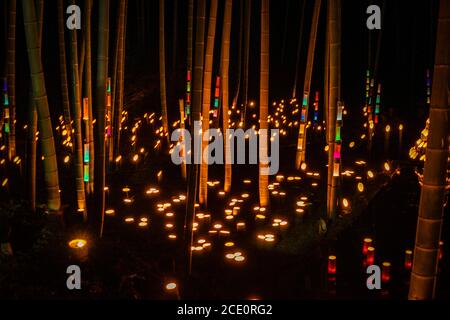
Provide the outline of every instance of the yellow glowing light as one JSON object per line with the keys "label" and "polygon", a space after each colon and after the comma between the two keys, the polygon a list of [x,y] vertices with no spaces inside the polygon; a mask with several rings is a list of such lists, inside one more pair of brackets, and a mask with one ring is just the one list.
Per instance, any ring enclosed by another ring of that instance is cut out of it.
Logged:
{"label": "yellow glowing light", "polygon": [[386,171],[390,171],[390,166],[388,162],[385,162],[384,164],[384,168]]}
{"label": "yellow glowing light", "polygon": [[80,249],[86,246],[87,245],[87,241],[84,239],[76,239],[69,241],[69,243],[68,244],[70,248],[75,249]]}
{"label": "yellow glowing light", "polygon": [[342,204],[344,208],[348,208],[350,204],[348,200],[345,198],[342,200]]}
{"label": "yellow glowing light", "polygon": [[170,291],[171,290],[173,290],[177,288],[177,287],[176,283],[172,282],[170,284],[169,282],[166,286],[166,289]]}
{"label": "yellow glowing light", "polygon": [[357,184],[357,188],[359,192],[363,192],[364,190],[364,184],[360,182]]}
{"label": "yellow glowing light", "polygon": [[368,178],[372,179],[373,177],[374,179],[374,173],[373,172],[369,170],[368,172],[367,170],[367,174]]}

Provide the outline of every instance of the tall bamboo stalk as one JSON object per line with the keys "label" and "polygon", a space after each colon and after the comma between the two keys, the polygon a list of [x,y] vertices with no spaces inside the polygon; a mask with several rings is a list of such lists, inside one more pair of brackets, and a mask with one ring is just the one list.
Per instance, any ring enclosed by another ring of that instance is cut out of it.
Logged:
{"label": "tall bamboo stalk", "polygon": [[[230,49],[231,19],[232,21],[232,0],[226,0],[225,4],[224,19],[222,35],[221,60],[221,70],[220,72],[222,80],[222,89],[223,131],[225,155],[230,155],[231,153],[230,145],[228,137],[226,135],[226,131],[229,126],[228,122],[229,96],[229,71]],[[232,165],[226,161],[225,166],[224,191],[229,192],[231,187],[232,171]],[[225,160],[231,157],[225,156]]]}
{"label": "tall bamboo stalk", "polygon": [[165,32],[164,21],[165,9],[164,0],[159,0],[159,63],[160,85],[160,90],[161,108],[163,128],[164,135],[168,138],[169,130],[168,121],[167,106],[166,87],[165,64]]}
{"label": "tall bamboo stalk", "polygon": [[9,3],[8,26],[7,54],[7,72],[8,94],[9,99],[10,119],[10,127],[8,151],[8,156],[10,161],[15,157],[16,153],[15,128],[16,108],[15,90],[16,74],[16,56],[15,58],[16,50],[16,0],[10,0]]}
{"label": "tall bamboo stalk", "polygon": [[[262,129],[268,131],[268,117],[269,95],[269,32],[270,28],[269,23],[269,0],[262,0],[261,5],[261,45],[260,86],[260,132],[259,139],[263,141],[259,145],[260,151],[259,149],[260,154],[267,155],[268,153],[268,132],[265,136],[260,134]],[[260,206],[264,207],[269,204],[268,182],[269,178],[268,173],[264,174],[262,170],[268,170],[268,164],[261,162],[261,156],[259,162],[259,192]]]}
{"label": "tall bamboo stalk", "polygon": [[126,46],[126,30],[127,20],[128,4],[128,0],[124,0],[124,14],[123,23],[121,29],[121,38],[119,48],[118,71],[117,77],[118,83],[117,90],[115,111],[114,120],[115,125],[114,134],[114,140],[115,152],[116,158],[119,154],[120,150],[120,138],[122,118],[122,113],[124,101],[124,74],[125,68]]}
{"label": "tall bamboo stalk", "polygon": [[338,64],[340,47],[338,31],[338,13],[340,1],[336,0],[329,2],[328,11],[329,51],[329,86],[328,109],[327,137],[328,145],[328,163],[327,200],[327,215],[329,219],[333,218],[335,213],[332,208],[335,207],[336,198],[331,195],[333,172],[336,129],[337,104],[338,102],[339,70]]}
{"label": "tall bamboo stalk", "polygon": [[59,184],[57,162],[51,121],[45,85],[45,78],[42,63],[40,56],[40,49],[37,24],[36,21],[36,11],[34,6],[29,4],[28,0],[22,0],[22,7],[23,11],[25,32],[32,84],[33,92],[33,96],[37,106],[39,130],[41,134],[40,138],[44,160],[44,173],[46,185],[47,197],[47,204],[50,211],[59,211],[60,207],[60,201]]}
{"label": "tall bamboo stalk", "polygon": [[103,234],[105,207],[105,120],[107,79],[108,75],[108,66],[109,30],[109,0],[98,0],[99,10],[97,64],[96,95],[96,102],[97,116],[96,120],[97,130],[97,139],[96,143],[97,147],[96,151],[95,188],[98,218],[101,218],[100,227],[100,238]]}
{"label": "tall bamboo stalk", "polygon": [[70,108],[69,95],[68,91],[67,70],[66,60],[65,37],[64,33],[66,28],[64,18],[64,5],[63,0],[58,0],[57,4],[58,24],[58,32],[59,54],[60,78],[62,100],[64,123],[68,133],[71,138],[72,136],[71,113]]}
{"label": "tall bamboo stalk", "polygon": [[251,33],[251,18],[252,0],[246,0],[245,3],[245,25],[244,42],[245,44],[244,49],[243,82],[243,106],[244,104],[243,111],[241,116],[241,120],[245,128],[246,112],[248,101],[249,74],[250,41]]}
{"label": "tall bamboo stalk", "polygon": [[319,16],[320,14],[321,0],[316,0],[314,8],[311,29],[310,34],[306,69],[303,93],[302,112],[302,118],[300,122],[298,140],[297,145],[296,164],[296,168],[299,169],[302,162],[305,162],[306,156],[306,148],[307,130],[308,116],[311,82],[314,63],[314,58],[316,43],[317,32]]}
{"label": "tall bamboo stalk", "polygon": [[[29,108],[28,119],[29,123],[28,138],[28,151],[27,157],[28,169],[27,173],[28,179],[28,192],[29,206],[33,213],[36,209],[36,168],[37,146],[37,136],[38,119],[36,103],[33,97],[32,87],[30,88],[29,95]],[[43,17],[44,1],[40,0],[36,2],[36,13],[38,29],[38,40],[39,48],[41,48],[42,39],[43,23]],[[39,54],[41,54],[41,49],[39,49]]]}
{"label": "tall bamboo stalk", "polygon": [[240,1],[240,9],[239,13],[240,17],[239,29],[238,58],[238,66],[235,93],[232,104],[233,105],[237,106],[239,95],[241,83],[242,73],[242,57],[243,38],[244,16],[244,1]]}
{"label": "tall bamboo stalk", "polygon": [[[76,188],[78,210],[82,210],[85,221],[87,218],[87,213],[85,197],[83,170],[83,144],[81,120],[81,97],[78,60],[78,53],[77,30],[69,30],[70,38],[70,44],[69,51],[71,63],[70,62],[71,80],[71,94],[72,118],[74,126],[75,151],[74,154],[74,165]],[[70,3],[75,4],[74,0]]]}
{"label": "tall bamboo stalk", "polygon": [[109,162],[113,162],[115,144],[116,130],[119,130],[120,122],[117,122],[118,115],[119,103],[123,105],[123,72],[124,38],[124,31],[126,3],[125,0],[121,0],[119,3],[117,15],[116,42],[115,42],[113,74],[112,85],[112,106],[111,117],[112,115],[111,124],[112,138],[108,139],[108,154]]}
{"label": "tall bamboo stalk", "polygon": [[86,0],[85,27],[86,52],[85,55],[85,70],[83,74],[84,78],[84,96],[88,98],[88,110],[87,133],[86,142],[89,146],[90,159],[89,164],[89,181],[87,185],[87,192],[91,195],[94,191],[94,185],[95,159],[94,137],[93,122],[93,114],[92,107],[93,103],[92,84],[92,59],[91,36],[91,31],[92,7],[93,3],[92,0]]}
{"label": "tall bamboo stalk", "polygon": [[[196,26],[195,47],[194,76],[192,104],[193,108],[192,113],[192,118],[193,122],[200,121],[201,117],[202,91],[204,60],[204,44],[205,28],[206,0],[198,0],[197,9]],[[186,218],[185,229],[186,234],[185,251],[188,257],[188,274],[191,274],[192,262],[192,253],[191,249],[193,238],[193,224],[195,216],[195,205],[197,192],[199,165],[194,163],[190,165],[190,169],[187,194]],[[194,155],[194,160],[201,155],[201,146],[194,144],[192,151]],[[201,137],[197,136],[201,133],[194,129],[193,135],[194,141],[201,141]]]}
{"label": "tall bamboo stalk", "polygon": [[436,282],[438,272],[439,250],[443,221],[444,208],[446,200],[446,186],[449,151],[450,113],[450,44],[448,40],[450,36],[450,2],[446,0],[441,0],[440,4],[435,56],[435,65],[433,75],[433,84],[430,111],[430,122],[426,153],[426,157],[420,201],[412,272],[408,299],[415,300],[434,299],[435,295]]}
{"label": "tall bamboo stalk", "polygon": [[208,30],[205,57],[203,89],[202,108],[202,159],[200,173],[199,203],[206,205],[207,201],[207,192],[208,168],[208,164],[203,158],[203,154],[208,150],[209,136],[205,133],[209,128],[209,122],[210,118],[209,116],[211,101],[211,83],[213,64],[214,45],[216,26],[216,21],[218,2],[217,0],[211,0],[210,10],[208,24]]}

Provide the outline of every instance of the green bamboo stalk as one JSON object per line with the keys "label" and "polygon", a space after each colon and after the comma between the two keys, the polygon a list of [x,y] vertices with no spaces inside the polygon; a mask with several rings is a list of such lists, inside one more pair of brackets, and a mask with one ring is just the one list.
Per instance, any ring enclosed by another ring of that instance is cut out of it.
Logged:
{"label": "green bamboo stalk", "polygon": [[29,1],[22,0],[22,7],[23,11],[25,32],[32,84],[33,92],[33,96],[36,103],[38,115],[38,123],[41,134],[40,138],[44,160],[44,172],[47,194],[47,204],[50,211],[59,211],[60,207],[60,195],[57,162],[51,121],[45,85],[45,80],[44,73],[40,56],[40,49],[37,24],[36,19],[36,11],[34,5],[30,5]]}

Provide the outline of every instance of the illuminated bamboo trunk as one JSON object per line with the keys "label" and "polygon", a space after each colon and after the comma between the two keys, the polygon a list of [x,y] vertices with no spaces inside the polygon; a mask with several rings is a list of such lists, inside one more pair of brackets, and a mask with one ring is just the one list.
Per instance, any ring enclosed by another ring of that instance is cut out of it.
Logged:
{"label": "illuminated bamboo trunk", "polygon": [[103,231],[105,208],[105,122],[106,100],[106,88],[108,73],[108,67],[109,29],[109,0],[98,0],[99,10],[97,64],[96,95],[96,106],[97,112],[96,125],[97,131],[95,173],[94,186],[97,208],[96,219],[100,220],[100,229],[99,234],[102,238]]}
{"label": "illuminated bamboo trunk", "polygon": [[8,157],[10,161],[14,158],[16,154],[15,131],[15,109],[16,105],[15,98],[15,85],[16,63],[15,55],[16,49],[16,0],[9,0],[8,23],[8,29],[7,52],[7,71],[8,93],[9,99],[10,121],[10,130],[8,138],[9,142],[8,151]]}
{"label": "illuminated bamboo trunk", "polygon": [[161,107],[163,130],[164,134],[167,140],[169,139],[169,130],[168,121],[167,106],[166,87],[165,64],[165,28],[164,23],[165,8],[164,4],[165,0],[160,0],[159,3],[159,64],[160,86],[160,91]]}
{"label": "illuminated bamboo trunk", "polygon": [[[198,0],[197,9],[196,26],[195,49],[194,71],[193,75],[194,81],[193,85],[192,106],[192,118],[193,122],[201,120],[202,89],[204,62],[204,42],[205,30],[206,0]],[[192,253],[191,249],[193,241],[193,225],[195,214],[195,205],[197,193],[198,181],[199,165],[196,163],[201,155],[201,145],[194,144],[194,148],[192,148],[192,153],[194,156],[194,161],[190,168],[187,195],[186,219],[185,228],[185,240],[185,254],[187,254],[187,274],[190,275],[192,266]],[[201,141],[200,132],[193,130],[193,137],[194,141]]]}
{"label": "illuminated bamboo trunk", "polygon": [[328,151],[328,161],[327,202],[327,213],[328,219],[332,219],[334,215],[334,211],[331,209],[335,207],[336,197],[331,194],[332,187],[334,160],[335,139],[336,133],[336,121],[339,90],[339,54],[340,48],[338,12],[340,4],[340,0],[331,0],[329,3],[328,9],[329,53],[329,86],[327,131]]}
{"label": "illuminated bamboo trunk", "polygon": [[245,122],[246,112],[248,101],[249,74],[249,64],[250,48],[251,26],[251,18],[252,0],[245,0],[245,22],[244,45],[244,56],[243,73],[244,71],[243,78],[243,102],[244,108],[241,116],[241,120],[244,124],[243,126],[245,129]]}
{"label": "illuminated bamboo trunk", "polygon": [[[28,170],[27,174],[29,183],[28,184],[28,196],[30,209],[34,212],[36,209],[36,168],[37,146],[37,138],[36,136],[38,124],[38,117],[37,112],[36,103],[33,98],[32,90],[30,90],[29,95],[29,108],[28,119],[29,123],[28,140],[29,147],[28,152]],[[36,2],[36,13],[38,29],[38,34],[39,54],[41,54],[42,33],[43,21],[43,14],[44,0]]]}
{"label": "illuminated bamboo trunk", "polygon": [[436,282],[438,270],[439,252],[439,245],[443,222],[443,216],[446,199],[446,186],[449,150],[450,86],[450,46],[448,40],[450,36],[450,2],[446,0],[440,0],[439,19],[437,33],[435,61],[431,98],[430,115],[430,124],[427,142],[426,156],[420,202],[412,272],[409,293],[409,299],[414,300],[433,299],[435,294]]}
{"label": "illuminated bamboo trunk", "polygon": [[315,3],[310,34],[306,69],[304,85],[302,106],[301,111],[301,117],[299,126],[299,130],[297,146],[296,162],[296,166],[297,170],[300,169],[301,163],[305,162],[306,156],[306,143],[307,135],[308,113],[310,94],[311,82],[314,63],[314,58],[316,42],[318,23],[320,12],[321,0],[316,0]]}
{"label": "illuminated bamboo trunk", "polygon": [[[269,0],[262,0],[261,5],[261,52],[260,81],[260,130],[268,131],[268,116],[269,94],[269,25]],[[269,204],[269,198],[268,183],[269,177],[267,173],[263,174],[262,170],[268,170],[268,164],[261,163],[261,159],[259,159],[259,194],[260,206],[264,207]],[[260,141],[259,148],[260,155],[268,155],[268,138],[269,134],[261,136],[261,131],[259,137]]]}
{"label": "illuminated bamboo trunk", "polygon": [[44,73],[40,56],[40,49],[38,31],[36,20],[36,11],[34,6],[29,4],[28,0],[22,0],[22,6],[24,19],[24,23],[31,77],[32,81],[33,95],[36,105],[38,116],[38,121],[42,151],[44,159],[44,173],[47,195],[47,202],[48,208],[52,211],[59,211],[60,205],[59,181],[56,155],[51,121],[45,85],[45,80]]}
{"label": "illuminated bamboo trunk", "polygon": [[[230,50],[230,35],[231,31],[232,9],[232,0],[226,0],[225,4],[224,21],[222,35],[221,60],[221,68],[220,72],[222,84],[222,103],[223,125],[223,131],[225,155],[225,160],[229,159],[230,157],[231,151],[229,140],[226,134],[226,130],[228,127],[229,115],[228,117],[229,103],[229,72]],[[232,178],[232,167],[231,163],[225,163],[224,189],[225,193],[230,191]]]}
{"label": "illuminated bamboo trunk", "polygon": [[[118,35],[117,44],[116,78],[113,82],[114,88],[112,91],[113,96],[112,105],[112,136],[109,143],[109,161],[112,162],[114,158],[114,149],[118,150],[119,137],[120,137],[118,131],[120,131],[121,117],[123,106],[124,84],[124,71],[125,49],[125,18],[127,11],[127,0],[121,0],[119,6]],[[117,151],[115,156],[119,156]]]}
{"label": "illuminated bamboo trunk", "polygon": [[[185,138],[184,136],[185,122],[185,113],[184,100],[179,98],[180,123],[181,136],[179,142],[183,142]],[[186,179],[186,161],[181,162],[181,171],[182,177],[185,181]],[[184,159],[185,159],[186,155],[184,147],[183,147],[180,152],[180,156]]]}
{"label": "illuminated bamboo trunk", "polygon": [[[69,50],[71,63],[70,64],[71,77],[72,81],[71,86],[71,99],[72,113],[74,128],[74,140],[75,145],[74,160],[74,165],[76,186],[77,202],[78,210],[83,210],[83,214],[85,221],[87,218],[84,184],[83,159],[83,144],[81,120],[81,98],[78,58],[78,47],[76,30],[69,31],[70,37],[70,46]],[[70,3],[75,4],[74,0]]]}
{"label": "illuminated bamboo trunk", "polygon": [[209,122],[210,118],[209,116],[211,101],[211,83],[213,63],[214,46],[216,26],[216,21],[218,1],[216,0],[211,1],[208,25],[208,31],[205,57],[204,74],[202,108],[202,158],[200,174],[199,203],[206,205],[207,201],[207,192],[208,166],[207,159],[203,159],[203,154],[208,152],[209,135],[205,134],[209,128]]}
{"label": "illuminated bamboo trunk", "polygon": [[58,14],[58,29],[59,51],[60,80],[61,85],[62,105],[63,109],[64,123],[66,127],[69,137],[72,137],[72,132],[71,117],[69,97],[68,88],[67,73],[66,56],[65,41],[65,37],[64,33],[66,28],[64,18],[64,5],[62,0],[58,0],[57,6]]}
{"label": "illuminated bamboo trunk", "polygon": [[234,97],[232,103],[232,105],[236,106],[238,101],[241,83],[242,65],[242,50],[243,44],[242,42],[243,38],[244,16],[244,1],[240,1],[239,17],[240,16],[239,28],[238,59],[238,67],[237,74],[236,87]]}
{"label": "illuminated bamboo trunk", "polygon": [[89,166],[89,181],[86,189],[89,194],[92,194],[94,191],[94,183],[95,161],[94,135],[93,126],[93,116],[92,107],[93,103],[92,86],[92,60],[91,37],[91,23],[92,7],[93,3],[92,0],[87,0],[86,4],[85,27],[86,53],[85,51],[85,70],[83,74],[84,78],[84,95],[88,100],[88,121],[86,121],[88,134],[86,138],[86,141],[89,146],[89,153],[90,157]]}

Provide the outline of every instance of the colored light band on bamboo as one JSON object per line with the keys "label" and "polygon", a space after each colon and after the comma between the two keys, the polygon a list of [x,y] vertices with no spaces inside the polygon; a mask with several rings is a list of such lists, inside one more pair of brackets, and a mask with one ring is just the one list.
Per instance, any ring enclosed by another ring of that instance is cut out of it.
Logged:
{"label": "colored light band on bamboo", "polygon": [[341,157],[341,146],[340,144],[336,144],[335,146],[334,155],[334,159],[340,159]]}
{"label": "colored light band on bamboo", "polygon": [[111,79],[112,78],[108,77],[107,82],[107,93],[111,93]]}
{"label": "colored light band on bamboo", "polygon": [[338,127],[336,127],[336,141],[339,141],[337,142],[341,141],[341,129],[338,125]]}
{"label": "colored light band on bamboo", "polygon": [[303,107],[307,107],[308,106],[309,94],[305,93],[303,99],[302,107],[303,105]]}
{"label": "colored light band on bamboo", "polygon": [[305,130],[306,126],[303,122],[302,124],[300,124],[299,132],[302,136],[303,135],[305,134]]}
{"label": "colored light band on bamboo", "polygon": [[84,98],[83,99],[83,120],[89,120],[89,119],[88,98],[86,97]]}
{"label": "colored light band on bamboo", "polygon": [[90,159],[89,146],[90,145],[86,143],[85,145],[84,143],[84,163],[89,163]]}
{"label": "colored light band on bamboo", "polygon": [[[220,89],[220,77],[216,77],[216,84],[215,93],[214,108],[217,109],[219,108]],[[217,118],[217,110],[215,110],[213,114],[215,118],[216,116]]]}
{"label": "colored light band on bamboo", "polygon": [[337,116],[337,121],[342,121],[343,111],[343,107],[341,103],[339,102],[338,101]]}
{"label": "colored light band on bamboo", "polygon": [[3,78],[3,91],[6,92],[7,92],[8,88],[7,82],[7,78]]}
{"label": "colored light band on bamboo", "polygon": [[304,107],[301,111],[301,121],[304,122],[306,121],[306,110]]}
{"label": "colored light band on bamboo", "polygon": [[4,96],[4,106],[8,106],[9,104],[9,98],[7,93],[5,91]]}
{"label": "colored light band on bamboo", "polygon": [[5,133],[9,133],[10,131],[9,123],[7,122],[5,123],[4,124],[4,129]]}
{"label": "colored light band on bamboo", "polygon": [[189,68],[187,71],[187,81],[191,81],[191,72]]}
{"label": "colored light band on bamboo", "polygon": [[4,110],[4,117],[5,119],[9,119],[10,117],[10,112],[8,107],[7,106]]}
{"label": "colored light band on bamboo", "polygon": [[111,99],[111,94],[109,93],[107,93],[106,101],[106,105],[107,107],[111,107],[112,104]]}
{"label": "colored light band on bamboo", "polygon": [[340,166],[339,162],[335,162],[333,168],[333,177],[339,177],[340,173]]}
{"label": "colored light band on bamboo", "polygon": [[84,182],[89,182],[89,165],[85,164],[84,167]]}
{"label": "colored light band on bamboo", "polygon": [[318,117],[319,101],[319,93],[317,90],[315,94],[314,111],[314,122],[317,122],[318,121]]}

